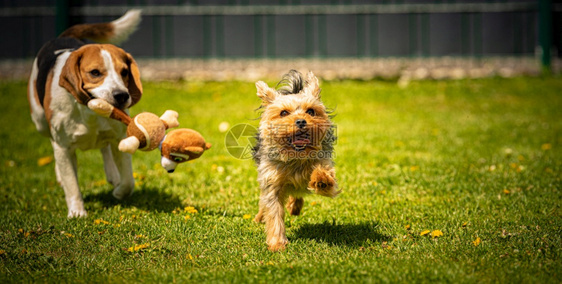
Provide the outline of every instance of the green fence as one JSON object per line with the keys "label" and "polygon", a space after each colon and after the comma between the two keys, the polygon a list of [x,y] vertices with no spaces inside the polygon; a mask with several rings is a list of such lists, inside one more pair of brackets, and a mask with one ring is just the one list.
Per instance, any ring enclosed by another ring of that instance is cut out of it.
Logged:
{"label": "green fence", "polygon": [[[347,57],[418,57],[451,56],[479,57],[486,56],[534,56],[539,50],[544,68],[550,68],[551,45],[560,42],[552,38],[553,31],[552,22],[560,14],[559,7],[552,5],[551,1],[504,1],[477,3],[466,1],[437,1],[421,4],[417,1],[371,1],[376,4],[356,4],[352,1],[323,1],[332,5],[307,5],[303,4],[281,5],[273,1],[255,1],[255,5],[234,4],[216,5],[199,5],[183,1],[163,1],[164,5],[150,5],[143,1],[81,1],[58,0],[48,1],[44,7],[32,7],[13,1],[0,10],[0,19],[3,25],[14,27],[9,32],[21,41],[0,49],[3,58],[24,57],[34,56],[42,43],[74,23],[108,21],[118,17],[131,8],[141,8],[143,12],[142,26],[124,46],[135,56],[161,58],[177,57],[198,58],[281,58],[289,57],[320,58]],[[41,39],[16,34],[31,34],[40,35]],[[12,46],[28,46],[19,51]],[[27,30],[31,25],[33,31]]]}

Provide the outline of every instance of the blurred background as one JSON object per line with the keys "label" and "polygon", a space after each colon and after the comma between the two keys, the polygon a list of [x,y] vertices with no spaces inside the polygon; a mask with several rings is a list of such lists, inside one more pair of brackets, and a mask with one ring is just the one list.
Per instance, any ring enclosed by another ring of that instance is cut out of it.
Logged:
{"label": "blurred background", "polygon": [[0,78],[25,78],[32,59],[43,44],[73,24],[112,21],[130,9],[139,8],[143,10],[143,19],[140,28],[122,46],[140,62],[143,79],[162,80],[194,79],[207,80],[252,80],[268,77],[277,77],[291,68],[313,70],[326,79],[369,79],[378,78],[406,80],[528,75],[549,71],[560,72],[559,60],[562,55],[562,1],[527,1],[523,0],[491,1],[430,1],[300,0],[211,0],[207,1],[187,0],[92,0],[88,1],[56,0],[1,0],[0,25],[2,29],[0,40]]}

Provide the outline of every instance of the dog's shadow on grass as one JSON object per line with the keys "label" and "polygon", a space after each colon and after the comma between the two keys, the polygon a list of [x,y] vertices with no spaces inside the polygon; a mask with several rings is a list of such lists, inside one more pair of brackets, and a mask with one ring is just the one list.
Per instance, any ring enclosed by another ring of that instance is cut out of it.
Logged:
{"label": "dog's shadow on grass", "polygon": [[84,199],[87,207],[89,203],[92,207],[98,207],[96,203],[101,204],[102,207],[107,208],[119,205],[124,208],[129,208],[133,207],[147,211],[170,212],[177,208],[182,208],[181,201],[178,196],[171,195],[160,189],[152,187],[142,187],[134,190],[133,195],[123,200],[117,200],[112,194],[112,190],[90,194],[85,196]]}
{"label": "dog's shadow on grass", "polygon": [[368,222],[356,224],[335,224],[327,222],[316,224],[305,224],[299,227],[294,233],[293,238],[300,239],[309,239],[321,243],[326,243],[331,245],[342,246],[342,245],[354,247],[358,247],[363,246],[369,242],[378,242],[389,241],[391,237],[380,233],[377,223],[372,222]]}

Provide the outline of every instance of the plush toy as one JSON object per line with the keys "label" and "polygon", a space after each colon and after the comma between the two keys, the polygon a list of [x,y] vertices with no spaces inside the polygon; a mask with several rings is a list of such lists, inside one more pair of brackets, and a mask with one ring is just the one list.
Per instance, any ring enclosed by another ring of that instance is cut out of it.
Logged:
{"label": "plush toy", "polygon": [[146,112],[141,113],[132,118],[128,114],[105,101],[101,99],[93,99],[88,102],[88,107],[100,116],[112,118],[120,121],[127,125],[127,138],[121,140],[118,147],[120,151],[134,154],[136,150],[149,151],[159,147],[161,152],[161,164],[169,173],[173,172],[178,164],[198,158],[207,150],[211,147],[211,143],[206,143],[201,134],[194,130],[185,128],[173,130],[166,134],[166,129],[176,127],[180,124],[177,122],[178,112],[167,110],[160,118],[154,114]]}

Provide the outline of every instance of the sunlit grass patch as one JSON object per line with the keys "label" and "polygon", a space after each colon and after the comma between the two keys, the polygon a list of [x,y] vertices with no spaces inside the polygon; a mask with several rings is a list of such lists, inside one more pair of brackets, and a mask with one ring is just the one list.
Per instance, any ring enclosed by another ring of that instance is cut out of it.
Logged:
{"label": "sunlit grass patch", "polygon": [[0,213],[0,279],[4,282],[24,281],[101,282],[419,282],[561,282],[560,242],[560,208],[562,122],[560,118],[562,81],[557,77],[411,82],[407,88],[399,88],[395,82],[349,81],[321,82],[322,97],[326,105],[335,109],[338,139],[336,145],[336,170],[342,194],[334,199],[306,196],[302,216],[286,216],[287,233],[290,243],[286,251],[275,253],[267,252],[263,225],[253,223],[253,217],[257,213],[259,192],[254,162],[232,157],[225,148],[225,129],[243,123],[257,126],[259,100],[252,82],[145,82],[143,98],[130,114],[148,111],[159,114],[170,108],[179,111],[180,126],[197,130],[214,146],[199,159],[179,165],[175,173],[169,174],[160,167],[158,151],[135,153],[133,164],[137,185],[132,197],[123,201],[115,200],[105,179],[101,157],[98,151],[78,152],[79,180],[89,218],[68,220],[63,192],[56,182],[50,142],[36,132],[29,117],[25,82],[0,82],[0,93],[9,98],[0,102],[0,119],[5,122],[0,128]]}

